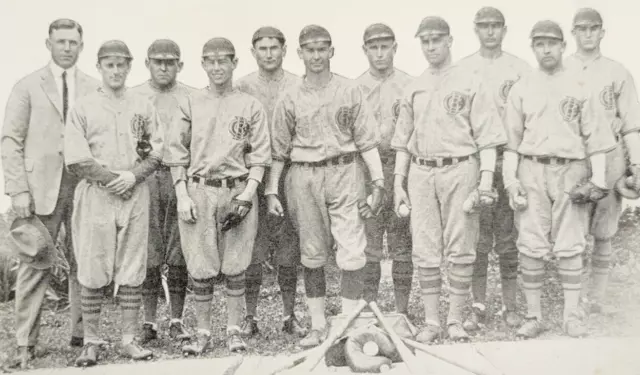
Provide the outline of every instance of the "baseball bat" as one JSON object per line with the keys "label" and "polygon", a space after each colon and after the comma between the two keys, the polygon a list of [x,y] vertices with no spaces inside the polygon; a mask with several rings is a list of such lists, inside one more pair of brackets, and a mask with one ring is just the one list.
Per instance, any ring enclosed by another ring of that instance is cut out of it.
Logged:
{"label": "baseball bat", "polygon": [[244,356],[237,356],[236,360],[224,371],[223,375],[234,375],[238,368],[240,367],[244,360]]}
{"label": "baseball bat", "polygon": [[[421,351],[440,360],[474,374],[475,375],[505,375],[497,369],[494,371],[489,371],[485,368],[482,368],[471,363],[466,363],[462,361],[455,359],[443,356],[432,350],[429,346],[409,339],[403,338],[403,342],[409,346],[413,348]],[[479,352],[478,355],[482,355]]]}
{"label": "baseball bat", "polygon": [[383,315],[374,301],[370,301],[369,307],[376,317],[390,338],[403,361],[407,366],[410,374],[419,374],[424,373],[424,369],[419,364],[417,359],[414,355],[403,342],[399,335],[393,329],[384,319]]}
{"label": "baseball bat", "polygon": [[332,330],[329,335],[319,347],[308,356],[304,362],[295,368],[295,374],[312,372],[320,362],[334,342],[344,334],[351,324],[367,305],[366,300],[360,300],[356,308],[352,311],[349,314],[342,322],[338,329]]}
{"label": "baseball bat", "polygon": [[291,355],[290,357],[285,359],[285,362],[279,365],[274,369],[267,373],[267,375],[275,375],[283,371],[287,370],[296,366],[303,362],[305,358],[306,358],[314,351],[318,349],[318,347]]}

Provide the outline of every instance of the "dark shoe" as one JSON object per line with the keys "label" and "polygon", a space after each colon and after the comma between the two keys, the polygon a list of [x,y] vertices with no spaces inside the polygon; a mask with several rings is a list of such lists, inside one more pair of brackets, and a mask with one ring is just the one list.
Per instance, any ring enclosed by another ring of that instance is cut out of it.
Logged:
{"label": "dark shoe", "polygon": [[157,339],[158,335],[157,334],[157,330],[153,330],[153,325],[148,323],[144,323],[142,327],[142,332],[139,338],[139,343],[143,345],[148,343],[153,340]]}
{"label": "dark shoe", "polygon": [[305,337],[300,340],[299,345],[303,348],[311,348],[319,346],[326,338],[327,333],[325,328],[324,330],[312,329]]}
{"label": "dark shoe", "polygon": [[462,325],[465,330],[470,331],[475,331],[479,329],[486,324],[486,308],[484,304],[480,303],[474,303],[472,306],[472,310],[470,314]]}
{"label": "dark shoe", "polygon": [[516,333],[517,337],[528,339],[535,338],[545,331],[546,329],[545,325],[541,322],[535,317],[526,317],[524,323]]}
{"label": "dark shoe", "polygon": [[182,341],[190,339],[192,336],[186,329],[186,328],[183,322],[172,322],[169,329],[169,333],[170,337],[174,340]]}
{"label": "dark shoe", "polygon": [[517,328],[521,325],[522,325],[523,320],[522,318],[516,311],[512,310],[505,310],[503,313],[503,318],[507,326],[511,328]]}
{"label": "dark shoe", "polygon": [[227,332],[227,343],[229,351],[232,353],[243,351],[246,351],[247,347],[241,336],[241,332],[237,329],[228,329]]}
{"label": "dark shoe", "polygon": [[153,352],[147,349],[142,348],[137,342],[133,341],[127,344],[121,346],[121,355],[130,358],[134,360],[147,360],[153,357]]}
{"label": "dark shoe", "polygon": [[82,347],[83,349],[80,355],[75,362],[75,366],[80,367],[84,367],[93,366],[97,364],[98,356],[98,346],[92,343],[88,343]]}
{"label": "dark shoe", "polygon": [[70,342],[70,346],[73,347],[83,347],[84,345],[84,337],[72,336]]}
{"label": "dark shoe", "polygon": [[427,324],[418,334],[415,340],[421,343],[428,344],[433,343],[433,342],[442,338],[443,331],[441,327],[431,324]]}
{"label": "dark shoe", "polygon": [[456,342],[467,342],[470,340],[469,336],[460,323],[452,323],[447,326],[447,332],[449,339],[450,339]]}
{"label": "dark shoe", "polygon": [[294,315],[292,315],[285,320],[283,326],[282,331],[288,334],[295,335],[299,337],[304,337],[307,333],[307,329],[301,326],[297,319]]}
{"label": "dark shoe", "polygon": [[195,341],[183,346],[182,351],[184,355],[200,355],[204,353],[208,348],[210,344],[210,334],[197,333],[195,336]]}
{"label": "dark shoe", "polygon": [[257,320],[252,316],[247,316],[244,321],[241,328],[240,334],[244,337],[251,337],[259,333],[259,329],[258,327]]}

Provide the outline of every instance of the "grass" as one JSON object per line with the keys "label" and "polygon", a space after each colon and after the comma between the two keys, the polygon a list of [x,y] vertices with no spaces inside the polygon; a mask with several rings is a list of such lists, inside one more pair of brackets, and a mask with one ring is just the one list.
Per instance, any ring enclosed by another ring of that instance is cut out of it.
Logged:
{"label": "grass", "polygon": [[[620,313],[615,316],[593,316],[589,317],[590,337],[628,337],[640,334],[640,230],[640,211],[631,208],[625,214],[621,222],[621,229],[613,244],[615,253],[611,284],[608,291],[608,303],[619,308]],[[258,309],[260,335],[247,341],[249,354],[269,355],[301,351],[296,339],[280,332],[282,324],[282,306],[275,274],[266,272]],[[55,368],[71,366],[81,350],[68,347],[69,333],[68,312],[50,309],[43,312],[40,344],[46,353],[32,363],[37,368]],[[515,332],[505,327],[498,315],[501,305],[497,260],[492,253],[490,261],[488,303],[491,319],[488,325],[471,339],[475,342],[515,340]],[[543,300],[543,315],[551,329],[541,336],[541,340],[563,337],[561,326],[562,318],[562,290],[553,264],[548,264],[549,276],[545,282]],[[229,356],[224,337],[226,314],[222,285],[216,285],[212,316],[213,336],[212,349],[205,356],[210,357]],[[0,303],[0,362],[13,352],[15,345],[13,314],[13,302]],[[109,342],[118,343],[120,336],[120,313],[113,298],[107,296],[103,307],[101,333]],[[182,357],[180,345],[171,342],[168,337],[169,319],[160,321],[160,339],[148,345],[154,352],[156,361]],[[339,275],[334,264],[327,268],[328,297],[325,310],[329,316],[340,312]],[[385,260],[382,265],[383,275],[380,288],[379,305],[382,311],[393,311],[394,307],[391,277],[391,263]],[[418,282],[414,279],[409,311],[418,327],[424,324],[424,319]],[[111,345],[102,354],[101,363],[125,363],[129,361],[118,354],[117,345]],[[303,283],[299,277],[296,313],[306,326],[310,324],[303,301]],[[185,310],[185,323],[192,328],[195,323],[193,296],[189,294]],[[441,298],[441,316],[444,317],[448,305],[446,292]],[[168,317],[166,303],[160,302],[157,316]],[[524,297],[519,293],[519,305],[523,314],[525,307]]]}

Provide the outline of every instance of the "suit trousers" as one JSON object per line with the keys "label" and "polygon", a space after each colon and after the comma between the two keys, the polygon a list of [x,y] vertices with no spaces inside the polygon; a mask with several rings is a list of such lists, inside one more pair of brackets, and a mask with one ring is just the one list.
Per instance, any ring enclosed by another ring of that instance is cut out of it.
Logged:
{"label": "suit trousers", "polygon": [[[37,344],[40,326],[40,319],[42,307],[51,276],[52,269],[35,269],[24,263],[20,263],[17,276],[15,300],[16,337],[18,346],[32,346]],[[55,210],[49,215],[37,215],[56,241],[61,225],[65,225],[65,255],[70,267],[70,271],[68,277],[71,320],[71,336],[83,337],[82,317],[81,313],[80,292],[77,276],[77,266],[72,247],[71,234],[71,217],[73,209],[73,195],[77,180],[64,169]]]}

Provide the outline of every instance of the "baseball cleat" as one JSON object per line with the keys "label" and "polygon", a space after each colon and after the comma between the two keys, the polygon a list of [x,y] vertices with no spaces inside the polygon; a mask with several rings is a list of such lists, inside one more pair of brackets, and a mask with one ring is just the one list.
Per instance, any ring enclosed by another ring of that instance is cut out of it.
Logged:
{"label": "baseball cleat", "polygon": [[320,330],[316,329],[312,329],[305,337],[300,340],[299,345],[303,348],[312,348],[320,345],[326,338],[327,334],[326,329]]}
{"label": "baseball cleat", "polygon": [[439,326],[429,324],[420,331],[416,337],[416,341],[421,343],[428,344],[433,342],[437,340],[442,340],[443,331],[441,327]]}
{"label": "baseball cleat", "polygon": [[257,320],[252,316],[247,316],[243,322],[240,330],[240,334],[244,337],[248,338],[253,336],[259,333],[260,332],[258,326]]}
{"label": "baseball cleat", "polygon": [[192,336],[187,330],[183,322],[172,322],[169,329],[169,333],[170,337],[174,340],[182,341],[190,339]]}
{"label": "baseball cleat", "polygon": [[525,339],[529,339],[537,337],[546,330],[546,326],[535,317],[526,317],[524,323],[516,333],[516,336]]}
{"label": "baseball cleat", "polygon": [[299,337],[304,337],[307,333],[307,329],[300,325],[296,317],[292,315],[284,321],[282,331],[288,334],[295,335]]}
{"label": "baseball cleat", "polygon": [[92,343],[88,343],[83,346],[83,349],[79,357],[75,361],[75,366],[80,367],[86,367],[93,366],[97,364],[98,356],[98,346]]}
{"label": "baseball cleat", "polygon": [[153,329],[153,325],[149,323],[144,323],[142,327],[142,332],[139,338],[139,342],[144,345],[153,340],[156,340],[158,337],[157,330]]}
{"label": "baseball cleat", "polygon": [[472,306],[472,311],[463,324],[463,328],[467,331],[476,331],[486,324],[486,308],[484,304],[480,303],[474,303]]}
{"label": "baseball cleat", "polygon": [[133,341],[122,346],[120,351],[123,356],[130,358],[134,360],[147,360],[153,357],[153,352],[140,346],[137,342]]}
{"label": "baseball cleat", "polygon": [[447,332],[449,339],[450,339],[457,342],[467,342],[470,340],[469,336],[460,323],[452,323],[447,326]]}
{"label": "baseball cleat", "polygon": [[195,336],[195,342],[187,344],[182,347],[182,351],[185,356],[192,355],[198,356],[204,353],[208,348],[210,344],[210,335],[203,333],[197,333]]}

